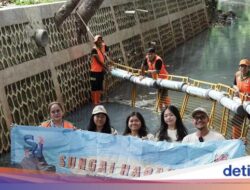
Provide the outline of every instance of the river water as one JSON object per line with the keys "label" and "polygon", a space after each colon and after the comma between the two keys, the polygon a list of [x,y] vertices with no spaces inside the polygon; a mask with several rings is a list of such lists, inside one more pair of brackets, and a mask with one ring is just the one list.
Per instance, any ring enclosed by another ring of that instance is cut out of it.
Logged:
{"label": "river water", "polygon": [[239,61],[244,58],[250,58],[250,8],[250,0],[240,1],[228,1],[228,3],[219,3],[219,7],[224,12],[232,10],[236,13],[237,19],[232,24],[228,25],[215,24],[205,31],[178,47],[174,51],[170,52],[165,62],[170,65],[169,70],[171,74],[187,76],[195,79],[207,81],[215,83],[221,83],[229,85],[233,83],[234,74],[237,70]]}

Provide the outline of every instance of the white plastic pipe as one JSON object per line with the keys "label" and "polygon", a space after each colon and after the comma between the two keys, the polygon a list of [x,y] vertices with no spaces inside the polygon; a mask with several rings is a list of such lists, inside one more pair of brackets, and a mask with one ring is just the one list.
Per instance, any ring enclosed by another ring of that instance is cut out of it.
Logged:
{"label": "white plastic pipe", "polygon": [[141,79],[140,77],[132,76],[129,80],[134,83],[145,86],[152,87],[156,88],[156,81],[154,79],[146,77],[146,78]]}
{"label": "white plastic pipe", "polygon": [[163,87],[174,90],[179,90],[180,92],[185,83],[183,82],[178,81],[174,81],[162,79],[157,79],[156,82],[157,85],[161,87]]}
{"label": "white plastic pipe", "polygon": [[208,91],[209,93],[210,89],[203,89],[199,87],[189,86],[185,86],[186,89],[184,90],[189,94],[194,95],[205,98],[208,98]]}
{"label": "white plastic pipe", "polygon": [[210,90],[208,93],[208,96],[214,100],[218,101],[218,102],[225,96],[223,92],[218,91],[214,90]]}
{"label": "white plastic pipe", "polygon": [[116,77],[123,79],[128,80],[133,83],[145,86],[152,87],[156,87],[156,82],[155,80],[151,78],[145,77],[143,79],[140,77],[135,76],[131,73],[123,70],[121,69],[119,69],[115,68],[111,70],[111,74]]}
{"label": "white plastic pipe", "polygon": [[236,113],[240,115],[244,115],[245,113],[244,108],[243,110],[243,105],[234,101],[231,99],[225,96],[226,97],[221,98],[220,102],[219,103],[223,105],[225,107]]}
{"label": "white plastic pipe", "polygon": [[166,80],[164,79],[159,79],[155,80],[151,78],[147,77],[142,78],[137,76],[134,76],[132,73],[119,69],[116,68],[111,70],[111,74],[116,77],[128,80],[133,83],[145,86],[157,88],[161,87],[173,90],[180,91],[193,95],[204,98],[210,98],[217,101],[218,102],[225,107],[238,114],[242,115],[246,114],[246,112],[250,114],[250,102],[245,102],[242,106],[241,102],[233,100],[226,95],[225,92],[222,92],[210,89],[204,89],[199,87],[191,86],[190,86],[183,82]]}
{"label": "white plastic pipe", "polygon": [[135,14],[135,10],[128,10],[123,13],[127,14]]}
{"label": "white plastic pipe", "polygon": [[134,9],[139,12],[148,13],[150,11],[143,9]]}
{"label": "white plastic pipe", "polygon": [[112,69],[111,70],[111,75],[115,76],[116,77],[123,79],[129,79],[132,75],[132,74],[126,71],[120,69],[114,68]]}

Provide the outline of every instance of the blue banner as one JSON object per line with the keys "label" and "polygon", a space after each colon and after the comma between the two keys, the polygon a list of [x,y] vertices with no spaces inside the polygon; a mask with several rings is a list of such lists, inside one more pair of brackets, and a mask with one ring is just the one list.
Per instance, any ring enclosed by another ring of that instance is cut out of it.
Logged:
{"label": "blue banner", "polygon": [[229,140],[213,142],[208,142],[192,144],[157,142],[141,139],[129,136],[112,135],[85,131],[55,128],[48,128],[28,126],[14,126],[11,131],[11,161],[23,168],[61,173],[82,175],[101,176],[116,177],[120,178],[125,177],[138,177],[160,173],[181,168],[211,163],[215,162],[244,156],[245,152],[245,147],[241,140]]}

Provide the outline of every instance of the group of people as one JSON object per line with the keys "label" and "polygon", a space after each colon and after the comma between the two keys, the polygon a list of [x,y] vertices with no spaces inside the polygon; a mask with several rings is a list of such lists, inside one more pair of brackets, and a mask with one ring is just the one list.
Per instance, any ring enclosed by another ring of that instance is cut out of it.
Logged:
{"label": "group of people", "polygon": [[[209,121],[209,115],[205,108],[199,107],[192,111],[192,122],[196,130],[194,133],[188,134],[187,129],[183,123],[180,113],[177,107],[167,102],[166,107],[162,110],[160,120],[161,120],[159,129],[155,135],[149,133],[146,124],[145,120],[141,113],[137,112],[133,112],[127,116],[125,127],[124,131],[122,135],[131,136],[147,140],[172,142],[195,143],[211,141],[225,140],[225,138],[219,133],[209,129],[208,125]],[[103,105],[100,105],[100,91],[96,93],[99,95],[92,93],[95,104],[87,129],[89,131],[116,135],[119,133],[111,126],[111,122],[107,111]],[[250,101],[250,73],[249,69],[250,63],[249,59],[242,59],[239,63],[239,69],[235,74],[233,87],[235,90],[235,95],[240,97],[243,100]],[[48,111],[51,119],[40,124],[43,127],[52,127],[65,128],[74,130],[78,129],[73,124],[63,119],[64,115],[64,108],[62,104],[58,102],[51,102],[48,107]],[[154,49],[149,49],[148,53],[141,69],[144,76],[145,69],[149,71],[153,78],[162,77],[167,77],[167,71],[163,68],[164,66],[161,58],[157,56]],[[29,146],[26,152],[27,155],[22,162],[25,168],[28,164],[32,169],[37,168],[48,171],[56,170],[54,166],[47,164],[45,160],[34,160],[35,156],[29,156],[30,153]],[[232,139],[237,139],[241,137],[242,131],[241,127],[245,116],[235,114],[232,121],[233,125]],[[97,82],[102,80],[104,75],[97,72],[90,75],[98,80],[97,81],[92,81],[94,86],[97,85],[98,90],[103,87]],[[246,145],[247,142],[245,138],[241,138]],[[98,43],[102,43],[102,38],[97,38],[100,42]],[[35,164],[32,165],[33,161]]]}
{"label": "group of people", "polygon": [[[205,108],[200,107],[196,108],[192,113],[193,123],[197,130],[195,133],[189,134],[188,133],[187,129],[183,123],[180,113],[177,107],[173,105],[168,105],[161,113],[161,122],[160,127],[158,131],[155,135],[149,133],[146,124],[145,120],[143,116],[140,112],[133,112],[127,116],[125,127],[124,131],[122,135],[129,136],[137,137],[146,140],[162,141],[173,142],[184,142],[188,143],[210,141],[223,140],[225,139],[221,134],[211,130],[208,127],[209,117],[208,113]],[[112,127],[109,116],[106,109],[103,105],[98,105],[94,107],[87,129],[88,131],[104,133],[116,135],[118,134],[117,130]],[[48,107],[50,115],[50,119],[42,123],[41,126],[46,127],[57,127],[71,129],[77,129],[74,125],[67,121],[63,119],[64,111],[62,104],[58,102],[52,102]]]}
{"label": "group of people", "polygon": [[[110,68],[110,64],[112,62],[108,54],[109,49],[107,45],[105,44],[103,39],[101,35],[96,35],[94,38],[94,45],[91,52],[91,66],[90,71],[91,93],[91,98],[93,105],[97,105],[101,103],[101,97],[103,93],[104,87],[104,79],[105,73],[109,72]],[[141,66],[141,75],[144,76],[147,71],[152,77],[154,79],[160,78],[161,79],[168,79],[168,73],[166,69],[164,62],[161,57],[156,54],[155,47],[151,46],[148,50],[145,58]],[[165,89],[159,89],[158,93],[160,97],[159,108],[161,109],[165,106],[170,104],[170,99],[168,95],[168,91]]]}
{"label": "group of people", "polygon": [[[195,109],[192,113],[193,123],[197,130],[193,134],[188,134],[187,128],[184,125],[178,108],[173,105],[168,105],[161,113],[161,124],[158,131],[155,135],[149,133],[145,120],[142,114],[138,112],[132,112],[127,117],[124,131],[122,135],[126,136],[130,136],[144,140],[175,142],[191,143],[224,140],[224,138],[221,134],[211,130],[209,130],[208,125],[209,118],[208,113],[205,109],[200,107]],[[25,135],[23,140],[27,143],[24,146],[24,156],[20,164],[21,168],[46,171],[56,171],[56,167],[54,165],[48,164],[43,154],[43,149],[44,139],[40,136],[37,143],[36,141],[35,143],[33,135]],[[93,108],[87,129],[89,131],[100,133],[105,133],[114,135],[118,135],[118,132],[111,125],[110,119],[106,109],[103,105],[98,105]],[[42,127],[51,128],[62,128],[74,130],[78,129],[71,123],[63,119],[64,115],[64,108],[62,104],[58,102],[51,102],[48,107],[50,119],[40,124]]]}
{"label": "group of people", "polygon": [[[101,103],[101,96],[103,93],[103,86],[104,76],[105,72],[109,71],[109,65],[107,60],[108,56],[107,57],[108,48],[104,42],[102,36],[98,35],[94,37],[94,46],[91,53],[91,70],[90,74],[91,88],[92,89],[91,94],[92,102],[95,106]],[[164,62],[160,56],[156,54],[155,47],[151,45],[147,52],[146,56],[141,66],[141,80],[143,80],[145,73],[150,74],[153,79],[168,79],[168,73],[166,69]],[[234,87],[237,96],[240,93],[250,94],[250,80],[249,78],[250,74],[248,69],[250,62],[248,59],[241,59],[239,66],[239,71],[235,74]],[[158,108],[162,110],[170,105],[171,101],[168,95],[168,90],[163,88],[158,90],[159,95]],[[233,125],[233,129],[232,138],[239,138],[241,133],[241,129],[240,125],[242,124],[244,118],[243,116],[235,115],[232,121]],[[160,135],[162,136],[162,132]]]}

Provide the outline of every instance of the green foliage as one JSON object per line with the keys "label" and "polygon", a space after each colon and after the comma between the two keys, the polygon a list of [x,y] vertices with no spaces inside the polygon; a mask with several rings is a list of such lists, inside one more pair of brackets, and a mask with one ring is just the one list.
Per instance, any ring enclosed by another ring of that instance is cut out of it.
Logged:
{"label": "green foliage", "polygon": [[46,3],[55,2],[55,0],[12,0],[13,3],[17,5],[28,5],[37,4]]}

